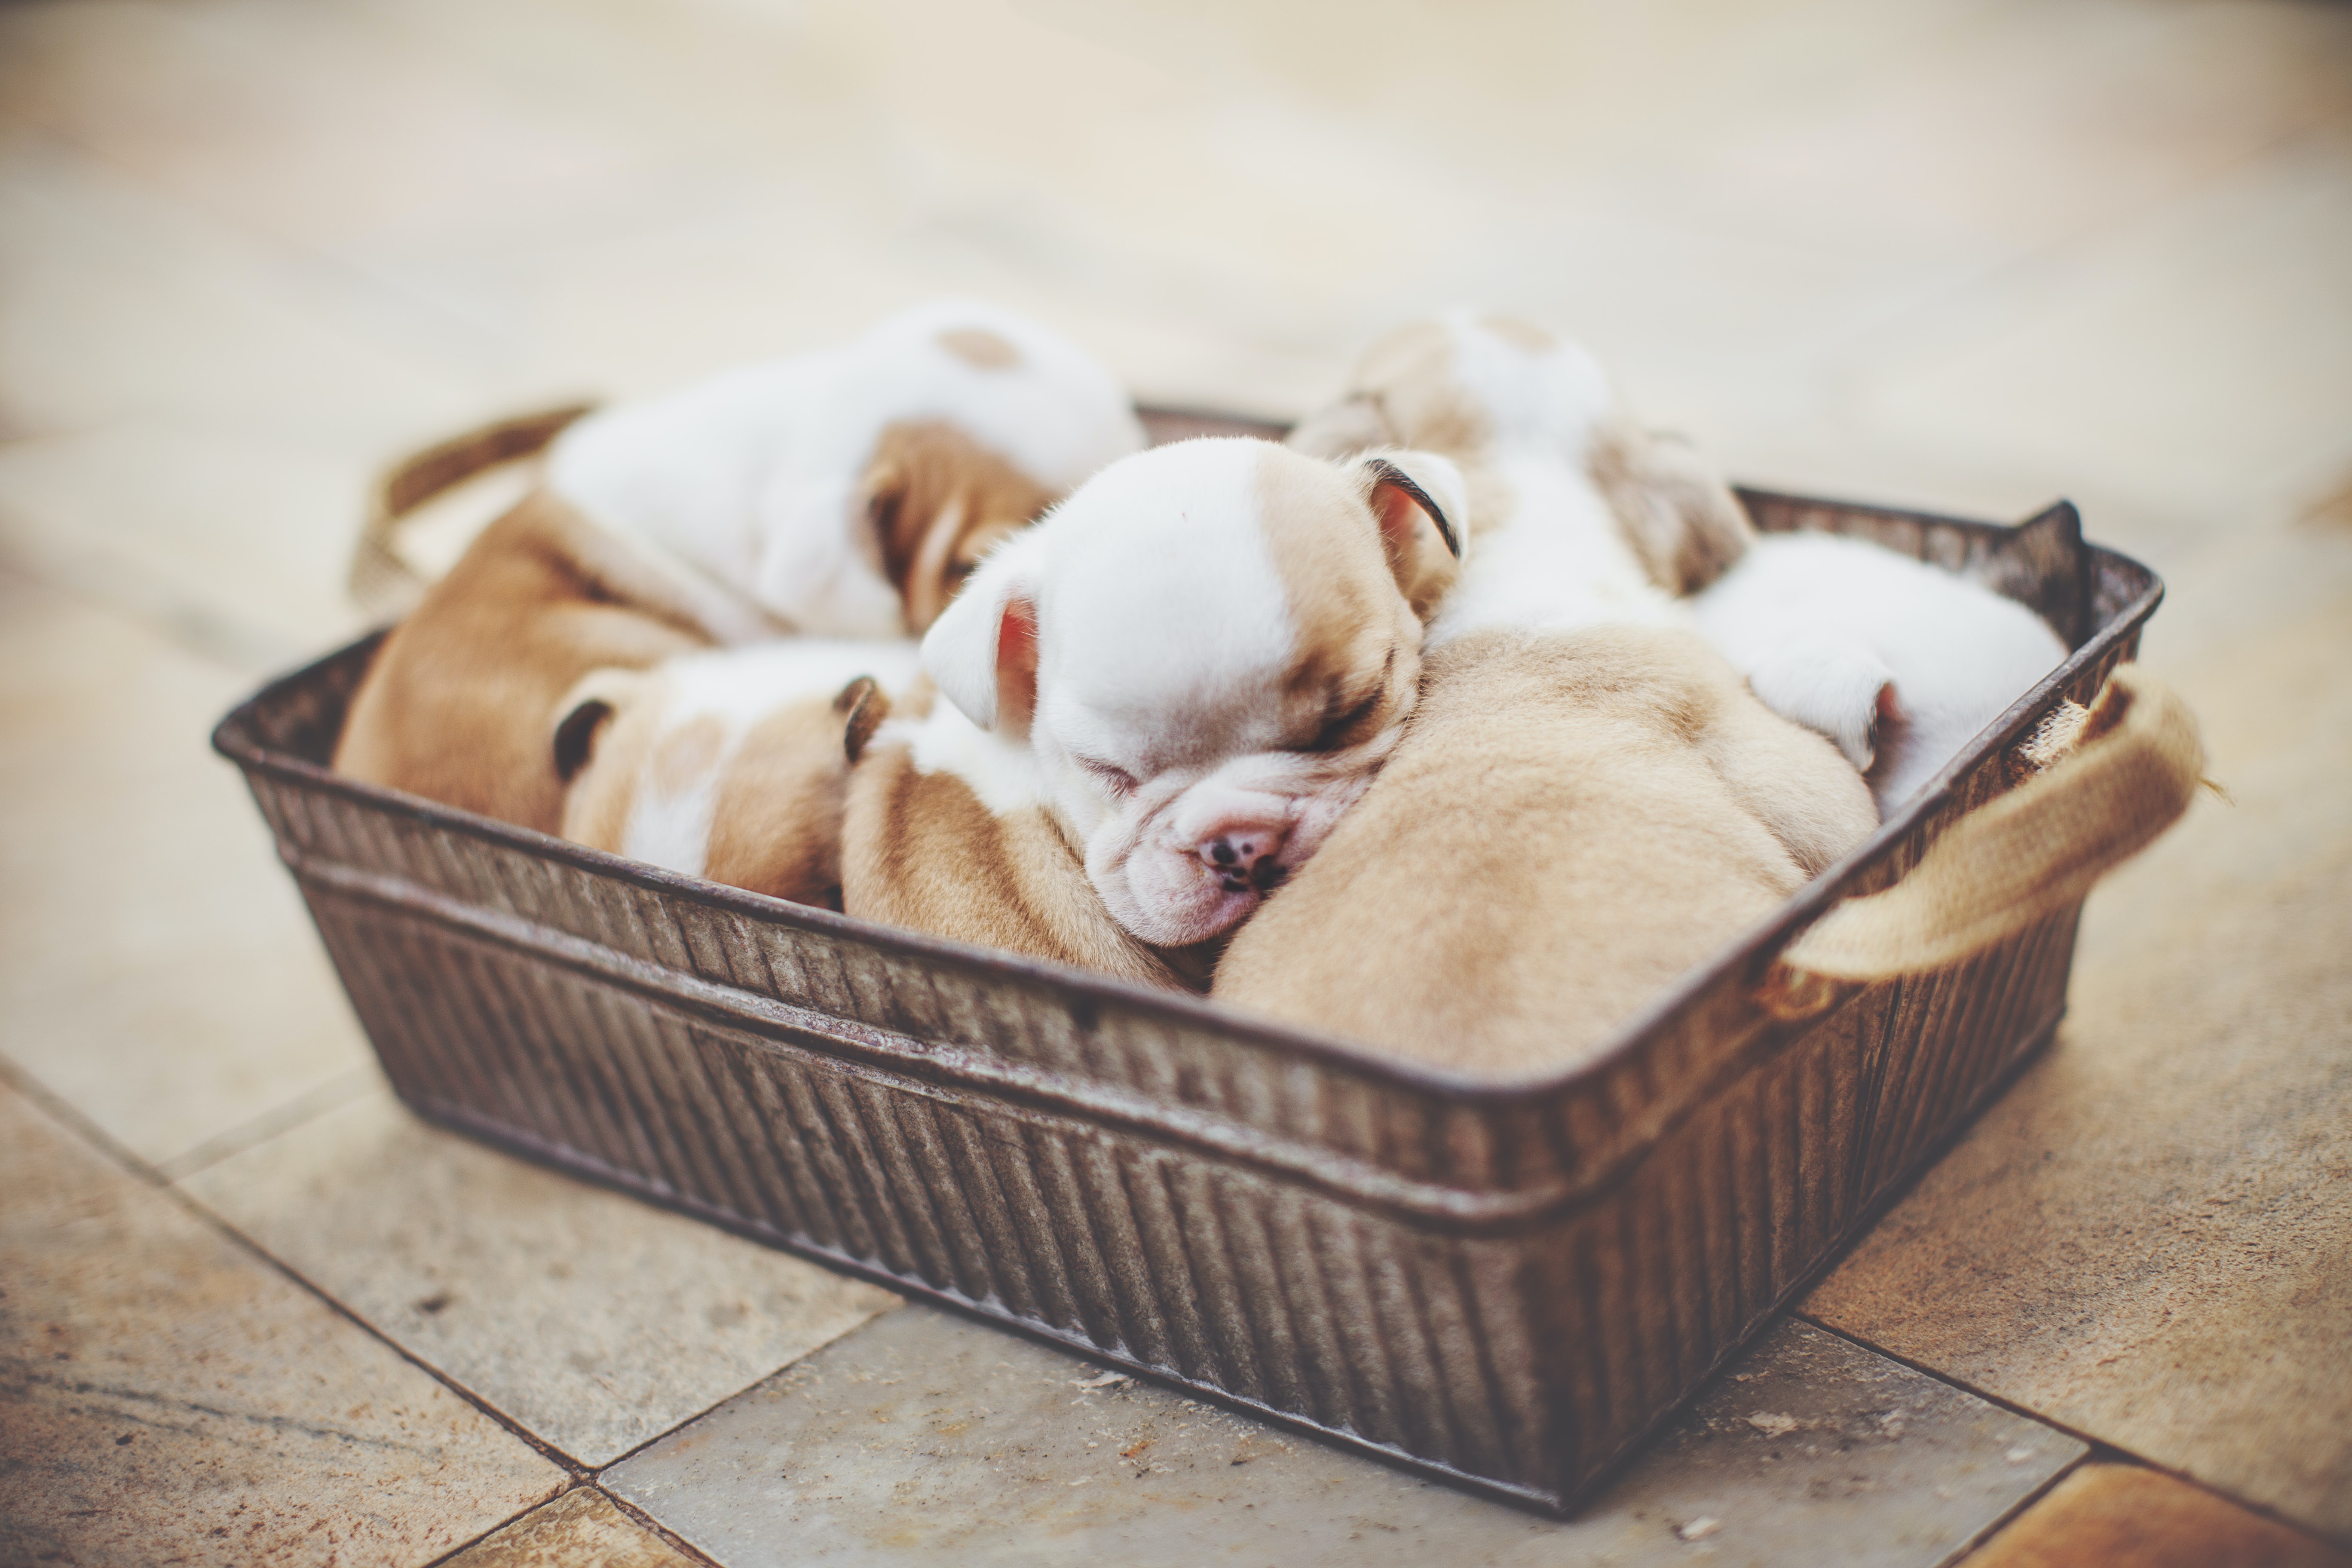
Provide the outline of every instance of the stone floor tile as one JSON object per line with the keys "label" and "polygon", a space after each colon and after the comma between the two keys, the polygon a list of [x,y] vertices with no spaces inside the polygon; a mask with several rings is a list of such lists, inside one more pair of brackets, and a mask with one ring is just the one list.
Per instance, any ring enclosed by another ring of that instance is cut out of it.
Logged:
{"label": "stone floor tile", "polygon": [[558,1489],[566,1477],[542,1456],[361,1328],[217,1234],[170,1196],[123,1173],[16,1092],[0,1086],[0,1563],[89,1564],[421,1565]]}
{"label": "stone floor tile", "polygon": [[191,1194],[421,1360],[437,1368],[559,1450],[592,1467],[609,1462],[894,1305],[890,1293],[707,1226],[543,1169],[424,1123],[382,1090],[212,1165],[182,1184]]}
{"label": "stone floor tile", "polygon": [[2352,689],[2342,677],[2352,618],[2352,532],[2316,522],[2240,541],[2241,569],[2185,574],[2179,665],[2153,661],[2203,716],[2210,768],[2236,803],[2207,802],[2092,897],[2084,922],[2067,1019],[2054,1047],[1806,1300],[1801,1309],[1832,1327],[2352,1544],[2352,843],[2342,781],[2352,774]]}
{"label": "stone floor tile", "polygon": [[343,590],[369,469],[362,464],[326,459],[301,448],[182,427],[125,423],[87,434],[29,438],[0,444],[0,548],[34,574],[152,626],[173,628],[210,655],[254,677],[281,672],[358,635],[366,624]]}
{"label": "stone floor tile", "polygon": [[2222,1498],[2149,1468],[2102,1462],[2081,1467],[1966,1560],[1966,1568],[2352,1568],[2352,1555],[2299,1531],[2251,1512]]}
{"label": "stone floor tile", "polygon": [[205,745],[210,725],[247,689],[251,679],[193,656],[159,635],[5,569],[0,571],[0,809],[9,825],[0,853],[0,1010],[8,1024],[0,1051],[142,1160],[163,1165],[310,1097],[335,1094],[371,1058],[302,905],[238,776]]}
{"label": "stone floor tile", "polygon": [[2082,1454],[2084,1445],[1801,1324],[1779,1325],[1575,1521],[1550,1522],[1139,1383],[1102,1375],[1088,1363],[929,1308],[909,1307],[831,1346],[604,1474],[604,1484],[730,1568],[779,1564],[1034,1563],[1380,1565],[1687,1563],[1937,1564],[1948,1559]]}
{"label": "stone floor tile", "polygon": [[519,208],[542,223],[568,201],[591,199],[642,165],[643,154],[594,117],[548,110],[544,94],[479,74],[352,5],[307,6],[226,0],[194,6],[105,0],[94,5],[20,7],[0,25],[0,91],[15,112],[194,206],[226,215],[247,228],[316,250],[348,254],[369,240],[513,222]]}
{"label": "stone floor tile", "polygon": [[692,1568],[693,1561],[628,1516],[594,1487],[582,1487],[545,1504],[447,1561],[442,1568]]}
{"label": "stone floor tile", "polygon": [[[15,434],[86,433],[116,421],[149,422],[356,465],[358,475],[404,444],[427,441],[504,402],[512,346],[359,270],[243,232],[210,213],[166,199],[121,170],[0,112],[0,406]],[[317,525],[326,534],[348,539],[358,498],[350,494]],[[25,6],[0,13],[0,41],[12,19],[80,12],[80,6]]]}
{"label": "stone floor tile", "polygon": [[[2028,267],[2010,269],[1841,353],[1850,391],[1842,414],[1857,434],[1900,449],[2003,466],[2130,521],[2132,539],[2173,549],[2208,536],[2221,519],[2285,518],[2318,498],[2352,466],[2352,436],[2342,413],[2352,406],[2352,122],[2341,122],[2231,172],[2194,195]],[[2352,81],[2352,47],[2344,47],[2336,68]]]}

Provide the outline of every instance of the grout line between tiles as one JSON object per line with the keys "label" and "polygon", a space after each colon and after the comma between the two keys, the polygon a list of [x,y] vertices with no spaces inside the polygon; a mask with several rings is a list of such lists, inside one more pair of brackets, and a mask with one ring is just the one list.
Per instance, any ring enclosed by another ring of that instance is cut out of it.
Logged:
{"label": "grout line between tiles", "polygon": [[155,1168],[115,1141],[110,1135],[5,1057],[0,1055],[0,1082],[26,1096],[131,1176],[158,1191],[202,1224],[326,1305],[330,1310],[447,1389],[560,1468],[567,1479],[566,1484],[540,1500],[542,1504],[589,1477],[590,1468],[532,1432],[449,1374],[420,1358],[319,1286],[165,1178]]}
{"label": "grout line between tiles", "polygon": [[[898,1304],[880,1310],[839,1333],[804,1350],[665,1428],[596,1467],[592,1471],[601,1485],[605,1475],[675,1434],[709,1415],[727,1404],[781,1373],[852,1339],[907,1304],[903,1298]],[[838,1278],[855,1279],[858,1277],[830,1269]]]}
{"label": "grout line between tiles", "polygon": [[352,1068],[155,1166],[158,1175],[175,1184],[205,1169],[363,1097],[371,1086],[383,1083],[380,1072],[373,1065]]}
{"label": "grout line between tiles", "polygon": [[619,1511],[649,1531],[695,1563],[707,1565],[710,1568],[725,1568],[719,1561],[676,1532],[653,1515],[632,1501],[599,1483],[596,1488]]}
{"label": "grout line between tiles", "polygon": [[1992,1541],[2013,1521],[2045,1497],[2063,1480],[2095,1457],[2095,1446],[2093,1452],[2080,1456],[2056,1470],[2041,1484],[1975,1534],[1938,1564],[1937,1568],[1964,1568],[1965,1563]]}
{"label": "grout line between tiles", "polygon": [[591,1483],[576,1476],[568,1479],[564,1486],[548,1498],[524,1507],[512,1515],[501,1520],[471,1537],[461,1542],[425,1564],[423,1568],[441,1568],[498,1533],[521,1521],[542,1509],[550,1507]]}
{"label": "grout line between tiles", "polygon": [[2231,1493],[2193,1474],[2152,1458],[2143,1453],[2077,1427],[1965,1379],[1908,1357],[1792,1308],[1789,1315],[1867,1351],[1882,1356],[1996,1406],[2088,1445],[2092,1451],[2075,1462],[2123,1462],[2156,1471],[2317,1540],[2333,1542],[2334,1539],[2312,1525],[2269,1505]]}

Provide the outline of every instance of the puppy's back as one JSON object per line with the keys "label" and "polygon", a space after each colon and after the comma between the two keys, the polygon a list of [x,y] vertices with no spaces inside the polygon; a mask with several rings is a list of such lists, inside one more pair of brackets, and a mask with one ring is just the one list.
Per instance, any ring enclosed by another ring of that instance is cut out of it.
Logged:
{"label": "puppy's back", "polygon": [[540,490],[490,525],[380,647],[350,707],[332,764],[339,773],[544,832],[560,831],[564,793],[546,742],[545,716],[574,682],[599,667],[643,668],[702,647],[709,640],[683,618],[619,601],[584,563],[598,549],[587,526],[562,502]]}
{"label": "puppy's back", "polygon": [[[1571,1062],[1678,976],[1769,913],[1802,882],[1832,840],[1841,852],[1875,826],[1865,790],[1832,746],[1764,712],[1723,663],[1686,634],[1617,626],[1544,638],[1501,631],[1467,637],[1430,655],[1413,725],[1379,778],[1311,863],[1235,937],[1215,974],[1214,997],[1284,1019],[1367,1041],[1412,1058],[1499,1077],[1538,1072]],[[1752,761],[1759,732],[1771,749]]]}

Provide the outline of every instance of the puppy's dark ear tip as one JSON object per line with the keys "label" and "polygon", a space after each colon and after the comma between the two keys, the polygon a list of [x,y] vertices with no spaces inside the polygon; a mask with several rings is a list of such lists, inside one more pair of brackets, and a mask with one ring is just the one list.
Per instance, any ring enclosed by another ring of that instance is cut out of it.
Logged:
{"label": "puppy's dark ear tip", "polygon": [[559,781],[569,784],[585,764],[591,753],[596,729],[614,712],[611,705],[599,698],[582,701],[559,723],[552,739],[552,758]]}
{"label": "puppy's dark ear tip", "polygon": [[834,711],[845,715],[844,749],[846,759],[853,765],[858,762],[877,729],[889,716],[890,699],[873,677],[860,676],[845,687],[833,701]]}

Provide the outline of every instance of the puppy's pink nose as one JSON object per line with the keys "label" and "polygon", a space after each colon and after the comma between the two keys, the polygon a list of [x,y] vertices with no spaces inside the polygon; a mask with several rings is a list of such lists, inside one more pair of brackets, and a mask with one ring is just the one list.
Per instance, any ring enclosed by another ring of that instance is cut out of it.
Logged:
{"label": "puppy's pink nose", "polygon": [[1226,891],[1240,892],[1255,888],[1262,891],[1276,887],[1287,871],[1276,861],[1286,833],[1280,825],[1261,824],[1230,828],[1200,843],[1196,851]]}

